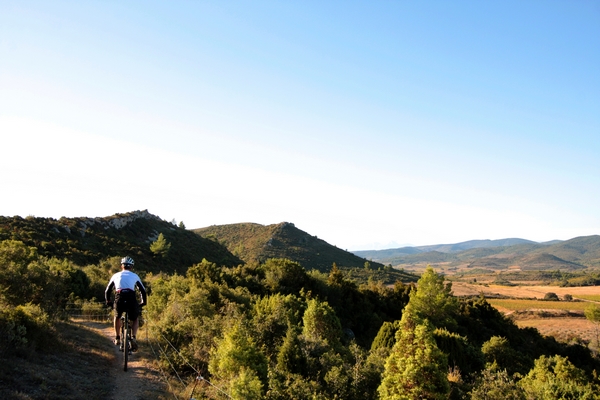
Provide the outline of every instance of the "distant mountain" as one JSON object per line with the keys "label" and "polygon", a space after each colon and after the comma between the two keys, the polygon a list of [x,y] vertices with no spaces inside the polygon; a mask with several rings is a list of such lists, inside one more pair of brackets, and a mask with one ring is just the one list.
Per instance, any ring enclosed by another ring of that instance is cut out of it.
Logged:
{"label": "distant mountain", "polygon": [[506,239],[491,241],[472,241],[449,245],[440,245],[413,247],[375,251],[361,251],[354,254],[379,262],[396,266],[417,265],[443,263],[458,266],[479,267],[491,269],[501,269],[513,266],[519,267],[524,270],[574,270],[589,267],[600,267],[600,235],[574,238],[566,241],[555,241],[543,243],[538,243],[522,239]]}
{"label": "distant mountain", "polygon": [[507,238],[509,239],[489,240],[474,240],[452,244],[446,244],[426,246],[419,246],[416,248],[424,252],[431,251],[436,251],[444,253],[454,253],[477,248],[484,248],[503,247],[524,244],[535,244],[537,243],[529,240],[515,238]]}
{"label": "distant mountain", "polygon": [[[278,224],[264,225],[253,223],[241,223],[225,225],[211,226],[194,230],[192,231],[205,238],[217,241],[225,246],[236,256],[246,262],[262,262],[269,258],[286,258],[298,262],[307,269],[316,269],[324,272],[329,271],[334,263],[339,267],[353,267],[364,268],[366,260],[351,253],[331,245],[326,242],[299,229],[293,223],[283,222]],[[372,270],[384,267],[380,262],[370,262]]]}
{"label": "distant mountain", "polygon": [[[213,241],[205,239],[188,230],[176,226],[144,210],[104,217],[90,218],[85,217],[60,219],[29,217],[25,218],[0,216],[0,240],[12,239],[22,241],[27,245],[37,248],[39,254],[50,257],[66,258],[81,266],[95,264],[104,259],[117,256],[131,255],[136,261],[136,271],[177,273],[184,274],[189,266],[201,262],[203,258],[221,265],[234,266],[243,262],[234,256],[224,247]],[[161,232],[171,246],[166,258],[157,257],[148,248]]]}
{"label": "distant mountain", "polygon": [[444,244],[420,246],[411,246],[394,249],[354,251],[353,253],[362,257],[375,260],[381,260],[385,263],[390,259],[400,256],[431,252],[450,253],[454,253],[476,248],[484,248],[510,246],[520,244],[536,244],[536,242],[517,238],[508,238],[510,239],[490,240],[474,240],[462,242],[454,244]]}

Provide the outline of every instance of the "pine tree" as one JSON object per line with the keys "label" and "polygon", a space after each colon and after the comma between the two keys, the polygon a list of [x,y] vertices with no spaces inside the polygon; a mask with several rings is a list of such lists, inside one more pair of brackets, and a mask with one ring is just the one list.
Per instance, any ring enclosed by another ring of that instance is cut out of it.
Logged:
{"label": "pine tree", "polygon": [[600,336],[599,332],[600,322],[600,308],[596,304],[592,303],[584,310],[585,315],[587,319],[595,324],[596,343],[596,347],[600,350]]}
{"label": "pine tree", "polygon": [[447,359],[437,346],[433,334],[433,326],[426,320],[422,320],[413,314],[408,305],[400,323],[400,329],[396,335],[396,342],[386,362],[381,384],[378,389],[381,400],[446,399],[449,389],[449,384],[447,376],[448,366]]}
{"label": "pine tree", "polygon": [[543,355],[539,358],[535,360],[535,367],[518,383],[524,390],[528,399],[550,400],[559,399],[578,399],[576,400],[598,399],[597,395],[599,388],[587,378],[584,371],[574,366],[567,358],[557,355],[549,357]]}
{"label": "pine tree", "polygon": [[260,384],[261,392],[263,387],[267,382],[267,375],[268,367],[266,357],[262,354],[249,334],[248,329],[240,322],[233,326],[230,330],[226,332],[223,338],[217,342],[217,346],[212,352],[209,364],[209,372],[217,378],[228,383],[231,389],[241,390],[241,383],[251,381],[253,388],[257,386],[256,381]]}
{"label": "pine tree", "polygon": [[326,302],[321,302],[315,299],[310,299],[303,317],[303,336],[309,340],[316,341],[325,340],[331,346],[339,345],[342,334],[341,324],[332,307]]}
{"label": "pine tree", "polygon": [[160,256],[164,258],[168,253],[171,247],[171,243],[167,242],[163,234],[159,233],[158,237],[150,246],[150,250],[156,255]]}
{"label": "pine tree", "polygon": [[436,273],[429,265],[417,283],[417,290],[410,293],[410,300],[411,308],[417,317],[424,319],[428,319],[435,327],[453,327],[456,323],[453,316],[458,307],[458,302],[452,295],[451,282],[445,283],[444,277]]}

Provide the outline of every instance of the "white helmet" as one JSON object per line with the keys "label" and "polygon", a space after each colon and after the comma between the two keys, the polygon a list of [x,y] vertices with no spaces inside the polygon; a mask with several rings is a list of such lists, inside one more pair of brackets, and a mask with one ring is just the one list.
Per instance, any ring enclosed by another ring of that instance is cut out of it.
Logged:
{"label": "white helmet", "polygon": [[134,265],[134,261],[131,257],[127,256],[121,259],[121,264],[123,265],[130,266],[130,267]]}

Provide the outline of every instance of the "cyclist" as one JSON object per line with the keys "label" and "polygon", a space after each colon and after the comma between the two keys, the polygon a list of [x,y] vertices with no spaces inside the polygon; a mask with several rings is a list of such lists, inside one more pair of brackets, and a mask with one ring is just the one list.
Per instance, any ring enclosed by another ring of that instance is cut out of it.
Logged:
{"label": "cyclist", "polygon": [[[115,309],[114,320],[115,338],[114,345],[120,345],[121,316],[123,312],[127,312],[132,325],[132,350],[136,352],[137,348],[136,336],[139,325],[138,317],[140,308],[146,304],[147,300],[147,296],[146,291],[138,275],[131,271],[135,261],[131,257],[127,256],[121,259],[121,266],[122,270],[112,276],[105,290],[105,301],[109,306],[111,303],[109,297],[113,289],[115,290],[114,311]],[[136,285],[141,293],[141,304],[137,302],[135,291]]]}

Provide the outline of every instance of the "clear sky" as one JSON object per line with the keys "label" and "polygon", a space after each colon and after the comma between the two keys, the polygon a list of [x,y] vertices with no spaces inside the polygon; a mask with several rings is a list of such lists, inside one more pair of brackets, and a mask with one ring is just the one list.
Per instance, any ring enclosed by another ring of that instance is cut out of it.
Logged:
{"label": "clear sky", "polygon": [[270,224],[286,221],[341,248],[355,250],[515,237],[543,241],[600,233],[600,1],[365,1],[4,1],[0,1],[0,216],[98,217],[144,209],[166,220],[183,221],[188,228],[242,222]]}

